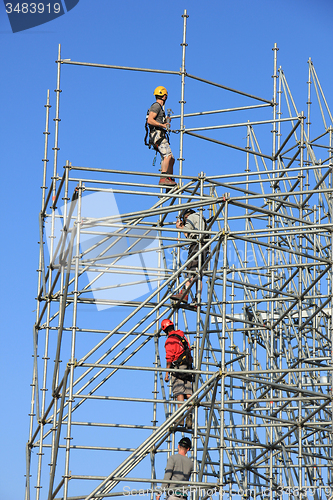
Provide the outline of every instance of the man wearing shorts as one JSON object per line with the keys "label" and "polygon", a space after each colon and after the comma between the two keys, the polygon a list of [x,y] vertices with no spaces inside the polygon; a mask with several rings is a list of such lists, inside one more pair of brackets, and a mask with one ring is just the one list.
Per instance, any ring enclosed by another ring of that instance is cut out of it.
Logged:
{"label": "man wearing shorts", "polygon": [[[179,330],[175,331],[173,321],[166,319],[162,321],[161,326],[168,336],[165,344],[167,368],[178,368],[181,370],[187,370],[192,368],[192,359],[191,350],[189,342],[185,336],[183,331]],[[173,396],[179,403],[183,403],[185,399],[189,399],[192,394],[192,374],[186,374],[184,371],[179,373],[173,372],[171,375],[171,381]],[[186,427],[190,429],[192,426],[192,413],[189,413],[186,418]],[[166,372],[165,381],[169,382],[169,372]],[[183,348],[185,344],[186,350]]]}
{"label": "man wearing shorts", "polygon": [[[177,483],[177,481],[188,481],[194,468],[194,465],[192,461],[187,455],[192,446],[191,440],[187,437],[183,437],[178,444],[178,454],[172,455],[168,458],[165,470],[164,479],[166,481],[176,481],[168,484],[163,484],[163,490],[164,488],[167,500],[185,500],[187,497],[187,487],[182,483]],[[161,494],[157,494],[156,500],[160,499]]]}
{"label": "man wearing shorts", "polygon": [[176,186],[177,184],[172,177],[173,173],[173,167],[175,160],[171,150],[167,135],[168,125],[165,117],[164,106],[168,96],[167,88],[160,86],[155,89],[154,94],[156,101],[149,109],[147,121],[150,131],[149,142],[160,154],[162,159],[161,168],[162,174],[170,174],[167,176],[160,178],[159,185]]}

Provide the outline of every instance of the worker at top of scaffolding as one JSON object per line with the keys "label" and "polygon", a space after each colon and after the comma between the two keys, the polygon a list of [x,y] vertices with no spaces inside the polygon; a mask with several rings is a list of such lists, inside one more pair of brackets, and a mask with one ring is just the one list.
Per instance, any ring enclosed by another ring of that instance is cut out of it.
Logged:
{"label": "worker at top of scaffolding", "polygon": [[149,128],[149,145],[153,145],[156,151],[160,153],[162,161],[161,166],[161,170],[162,174],[170,174],[160,178],[159,185],[172,186],[178,185],[172,177],[173,173],[173,167],[175,160],[170,147],[169,140],[167,132],[170,125],[169,118],[166,120],[164,108],[168,95],[167,89],[162,86],[158,86],[154,91],[154,95],[156,99],[156,102],[152,104],[148,111],[147,121]]}
{"label": "worker at top of scaffolding", "polygon": [[[187,437],[180,439],[178,446],[178,454],[172,455],[168,458],[165,470],[164,480],[177,481],[188,481],[193,470],[194,466],[192,460],[186,456],[192,445],[191,440]],[[187,498],[187,489],[185,485],[181,483],[171,483],[163,484],[163,490],[166,494],[166,498],[169,500],[176,500],[182,498]],[[157,494],[156,500],[160,499],[161,494]]]}
{"label": "worker at top of scaffolding", "polygon": [[[192,373],[186,373],[186,370],[192,370],[193,368],[192,361],[193,363],[190,345],[182,330],[177,330],[175,331],[173,322],[169,319],[162,320],[161,326],[163,330],[168,336],[165,343],[166,357],[167,368],[176,368],[183,371],[178,372],[172,372],[171,381],[173,396],[181,405],[185,399],[189,399],[192,394]],[[192,427],[192,412],[189,412],[186,417],[186,427],[191,430]],[[166,372],[165,381],[169,382],[169,372]],[[183,418],[179,426],[183,426],[184,420]]]}
{"label": "worker at top of scaffolding", "polygon": [[[199,300],[198,293],[198,282],[199,260],[199,256],[192,258],[200,249],[199,242],[192,242],[189,247],[187,260],[190,261],[186,268],[189,271],[187,277],[188,278],[183,287],[179,292],[172,295],[170,299],[186,303],[188,302],[189,290],[193,281],[195,280],[196,286],[196,294],[194,300],[192,301],[192,305],[196,306]],[[201,238],[202,245],[207,242],[207,236],[205,241],[204,237],[201,237],[200,233],[194,233],[191,231],[205,231],[207,228],[207,222],[201,213],[195,211],[195,210],[188,208],[183,211],[181,215],[177,218],[176,227],[184,233],[185,237],[198,240]],[[208,255],[208,249],[205,249],[201,254],[201,270],[205,269],[208,264],[204,265]],[[202,290],[202,283],[200,283],[200,293]]]}

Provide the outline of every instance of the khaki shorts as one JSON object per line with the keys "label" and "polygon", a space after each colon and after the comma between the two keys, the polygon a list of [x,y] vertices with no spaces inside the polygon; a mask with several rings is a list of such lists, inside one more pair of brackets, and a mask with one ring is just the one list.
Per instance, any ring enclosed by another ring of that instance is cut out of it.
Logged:
{"label": "khaki shorts", "polygon": [[[163,160],[166,157],[170,156],[174,157],[173,156],[169,143],[166,138],[164,138],[158,147],[158,150]],[[152,131],[150,139],[153,144],[155,144],[161,136],[161,130],[157,130],[153,132]]]}
{"label": "khaki shorts", "polygon": [[[173,396],[176,397],[181,394],[186,395],[192,395],[192,382],[179,379],[171,375],[171,381]],[[178,368],[182,369],[186,369],[186,365],[182,365]]]}

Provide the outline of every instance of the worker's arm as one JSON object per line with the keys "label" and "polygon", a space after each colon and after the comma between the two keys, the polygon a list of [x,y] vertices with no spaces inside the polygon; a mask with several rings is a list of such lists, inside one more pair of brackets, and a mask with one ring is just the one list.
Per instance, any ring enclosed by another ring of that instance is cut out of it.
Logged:
{"label": "worker's arm", "polygon": [[185,226],[184,225],[182,221],[180,220],[182,219],[177,218],[176,224],[176,228],[183,231],[186,238],[187,236],[188,238],[188,233],[185,233],[183,230]]}
{"label": "worker's arm", "polygon": [[[174,462],[171,456],[167,461],[164,477],[163,479],[165,480],[169,480],[172,479],[173,472],[174,468]],[[170,484],[163,484],[163,492],[164,490],[169,488]],[[159,500],[161,496],[161,494],[157,494],[156,496],[156,500]]]}
{"label": "worker's arm", "polygon": [[167,124],[165,123],[161,123],[157,121],[156,120],[157,113],[151,111],[148,116],[148,117],[147,121],[149,125],[161,128],[167,128]]}
{"label": "worker's arm", "polygon": [[[169,372],[166,372],[165,379],[166,382],[170,381],[169,380]],[[172,362],[167,362],[166,368],[169,369],[167,368],[171,368],[172,364]]]}

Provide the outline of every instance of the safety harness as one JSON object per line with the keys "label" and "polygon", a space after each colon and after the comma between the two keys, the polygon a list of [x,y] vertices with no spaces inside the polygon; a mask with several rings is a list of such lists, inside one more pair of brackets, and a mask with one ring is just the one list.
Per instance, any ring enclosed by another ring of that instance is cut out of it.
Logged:
{"label": "safety harness", "polygon": [[[147,111],[145,125],[145,129],[146,133],[144,139],[144,144],[150,149],[152,146],[156,151],[157,152],[160,145],[164,138],[169,142],[169,135],[165,130],[164,128],[155,127],[148,124],[148,119],[150,111],[150,107]],[[153,143],[151,138],[151,134],[157,130],[158,130],[162,133],[161,134],[160,138],[154,143]],[[161,104],[156,102],[161,108],[163,115],[163,119],[165,119],[165,113]]]}
{"label": "safety harness", "polygon": [[[186,365],[186,368],[189,370],[193,369],[193,360],[190,349],[187,339],[183,336],[177,334],[177,333],[169,334],[168,338],[172,337],[177,338],[183,348],[183,352],[181,354],[177,359],[172,362],[172,368],[178,369],[182,365]],[[186,381],[193,381],[193,375],[184,373],[173,373],[174,377]]]}

